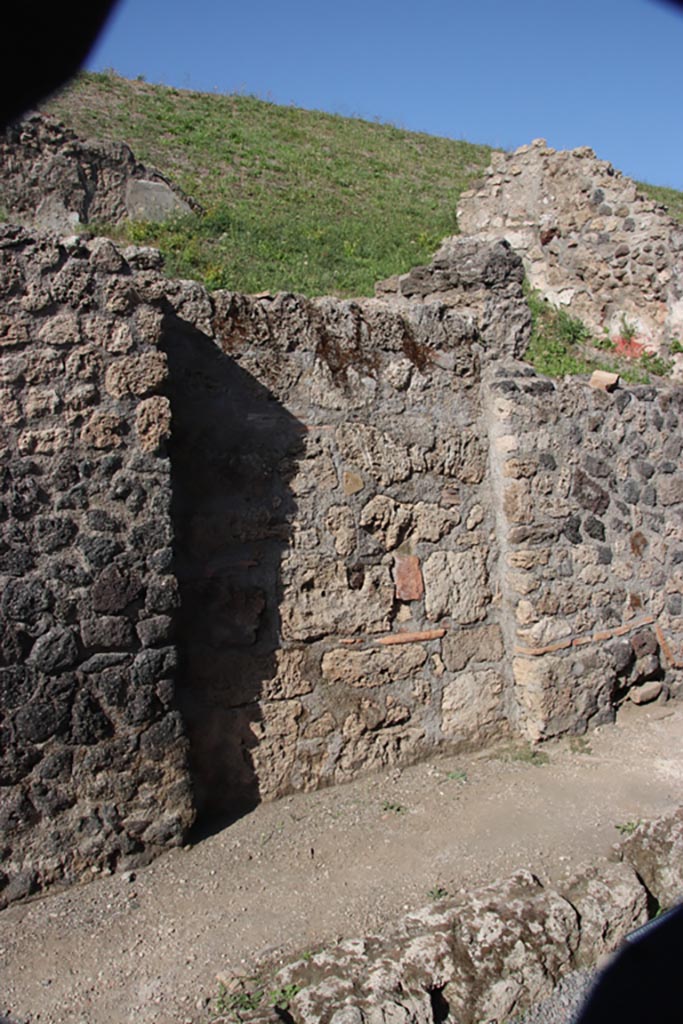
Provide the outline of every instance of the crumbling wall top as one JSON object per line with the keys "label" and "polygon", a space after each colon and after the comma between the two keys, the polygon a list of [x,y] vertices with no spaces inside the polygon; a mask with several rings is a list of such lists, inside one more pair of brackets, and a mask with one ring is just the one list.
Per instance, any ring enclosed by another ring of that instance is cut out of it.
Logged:
{"label": "crumbling wall top", "polygon": [[570,308],[571,313],[582,318],[597,333],[605,329],[615,338],[626,320],[643,343],[656,350],[662,342],[680,337],[683,330],[683,228],[670,218],[664,208],[639,192],[637,185],[585,147],[558,152],[539,139],[509,154],[495,153],[486,177],[479,187],[462,194],[458,210],[459,226],[465,234],[490,241],[503,238],[521,255],[531,284],[553,303]]}
{"label": "crumbling wall top", "polygon": [[160,172],[139,162],[124,142],[108,143],[83,139],[54,118],[35,112],[0,135],[0,203],[12,219],[57,234],[73,233],[79,225],[92,221],[117,223],[126,218],[141,220],[163,220],[172,215],[187,213],[199,206]]}

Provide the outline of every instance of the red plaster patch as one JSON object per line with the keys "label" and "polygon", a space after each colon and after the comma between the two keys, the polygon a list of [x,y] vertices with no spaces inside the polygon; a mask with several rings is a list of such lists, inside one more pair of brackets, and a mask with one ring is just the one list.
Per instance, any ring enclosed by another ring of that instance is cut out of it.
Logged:
{"label": "red plaster patch", "polygon": [[617,337],[614,341],[615,352],[620,356],[631,359],[640,358],[645,352],[645,345],[641,342],[631,339],[621,337]]}

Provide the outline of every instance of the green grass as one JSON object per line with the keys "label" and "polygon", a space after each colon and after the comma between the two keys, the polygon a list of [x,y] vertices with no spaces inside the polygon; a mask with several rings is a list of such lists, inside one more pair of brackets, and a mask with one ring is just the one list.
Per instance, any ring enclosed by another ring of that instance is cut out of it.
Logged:
{"label": "green grass", "polygon": [[549,763],[550,759],[546,753],[527,742],[521,742],[517,743],[511,743],[501,748],[491,756],[497,759],[510,762],[519,762],[536,766],[541,766]]}
{"label": "green grass", "polygon": [[[154,245],[164,253],[168,275],[202,280],[208,287],[250,292],[286,290],[311,295],[372,295],[375,282],[429,260],[443,238],[458,232],[456,209],[461,192],[482,175],[490,160],[491,148],[404,130],[394,126],[270,103],[252,96],[207,94],[124,79],[113,72],[83,73],[45,108],[81,134],[104,141],[127,141],[139,159],[158,168],[199,202],[205,211],[162,225],[131,223],[117,227],[96,226],[122,241]],[[614,370],[631,383],[647,383],[650,373],[659,374],[665,367],[608,359],[609,340],[592,341],[581,323],[530,294],[535,333],[527,356],[539,372],[553,376],[590,372],[597,367]],[[640,182],[641,191],[667,206],[672,216],[683,222],[683,193]]]}
{"label": "green grass", "polygon": [[534,290],[526,288],[527,301],[532,315],[532,330],[531,339],[525,357],[539,373],[552,377],[588,373],[594,368],[583,355],[583,350],[590,337],[590,332],[580,320],[571,317],[566,311],[555,307]]}
{"label": "green grass", "polygon": [[683,192],[678,191],[670,188],[639,182],[638,187],[642,192],[652,199],[666,207],[669,214],[673,219],[683,223]]}
{"label": "green grass", "polygon": [[295,983],[290,983],[270,992],[268,998],[269,1005],[283,1011],[288,1010],[291,1001],[298,993],[300,989],[299,985]]}
{"label": "green grass", "polygon": [[582,736],[571,736],[569,740],[569,746],[572,753],[590,755],[593,753],[592,749],[588,740]]}
{"label": "green grass", "polygon": [[242,1015],[256,1010],[260,1005],[264,995],[263,988],[258,986],[256,978],[248,980],[254,983],[254,987],[233,992],[229,992],[224,984],[220,983],[218,993],[214,1000],[213,1007],[215,1014],[226,1015],[236,1020],[240,1020]]}
{"label": "green grass", "polygon": [[615,828],[619,831],[621,835],[628,836],[633,834],[641,823],[638,819],[637,821],[628,821],[623,823],[615,824]]}
{"label": "green grass", "polygon": [[[532,317],[532,328],[531,339],[524,358],[542,375],[558,378],[568,375],[589,374],[598,369],[616,373],[628,384],[650,384],[652,375],[660,377],[668,376],[673,367],[673,362],[662,356],[646,354],[637,359],[626,359],[615,354],[613,344],[607,336],[595,338],[581,320],[573,317],[565,310],[555,307],[529,286],[525,284],[525,293]],[[631,334],[629,325],[624,319],[624,334]]]}
{"label": "green grass", "polygon": [[101,140],[126,141],[139,159],[160,169],[200,203],[205,211],[164,226],[136,224],[117,229],[116,237],[157,246],[165,254],[168,274],[201,280],[208,286],[247,292],[289,290],[306,294],[371,295],[376,281],[428,261],[443,237],[457,233],[456,207],[461,192],[483,173],[490,160],[491,148],[402,130],[394,126],[269,103],[251,96],[204,94],[124,79],[112,73],[84,73],[46,108],[80,134]]}
{"label": "green grass", "polygon": [[388,812],[400,815],[405,814],[408,809],[404,806],[395,802],[385,800],[382,804],[382,809],[384,812]]}
{"label": "green grass", "polygon": [[259,977],[246,978],[247,986],[234,991],[229,991],[224,983],[219,983],[219,990],[212,1003],[212,1017],[226,1018],[238,1022],[264,1005],[264,1001],[269,1006],[281,1011],[287,1011],[291,1001],[300,991],[299,985],[292,983],[280,987],[267,992]]}

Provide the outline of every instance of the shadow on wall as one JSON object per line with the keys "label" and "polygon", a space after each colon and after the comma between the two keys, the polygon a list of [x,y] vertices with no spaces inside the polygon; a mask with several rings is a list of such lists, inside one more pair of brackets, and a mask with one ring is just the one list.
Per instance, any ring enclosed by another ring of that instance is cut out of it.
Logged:
{"label": "shadow on wall", "polygon": [[200,829],[224,824],[253,808],[261,797],[252,751],[258,744],[261,719],[259,701],[275,689],[281,590],[280,563],[289,542],[295,505],[289,484],[301,449],[302,426],[269,391],[222,353],[212,339],[175,315],[165,320],[161,346],[168,356],[173,432],[170,446],[176,571],[180,592],[177,639],[180,657],[177,699],[189,736],[191,769]]}

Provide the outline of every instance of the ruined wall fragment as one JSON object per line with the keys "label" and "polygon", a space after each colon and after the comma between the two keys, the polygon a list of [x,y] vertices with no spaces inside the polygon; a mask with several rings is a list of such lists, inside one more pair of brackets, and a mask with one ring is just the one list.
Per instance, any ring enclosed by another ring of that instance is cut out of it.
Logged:
{"label": "ruined wall fragment", "polygon": [[605,328],[613,339],[623,334],[625,324],[635,330],[637,339],[648,348],[658,349],[662,343],[681,338],[683,331],[683,227],[673,221],[662,207],[638,191],[637,185],[585,147],[569,151],[554,151],[542,139],[508,154],[495,153],[485,179],[478,187],[461,195],[457,216],[462,233],[485,240],[505,239],[522,258],[531,284],[555,305],[566,307],[573,316],[581,318],[601,338]]}
{"label": "ruined wall fragment", "polygon": [[[644,388],[596,392],[580,381],[554,384],[513,359],[529,332],[520,261],[506,245],[445,245],[434,264],[383,288],[386,297],[358,301],[208,293],[196,283],[164,280],[158,253],[99,240],[64,244],[7,226],[2,229],[0,351],[2,494],[0,563],[3,875],[6,900],[58,878],[135,861],[182,840],[194,813],[230,815],[294,789],[312,789],[443,749],[473,748],[514,730],[536,740],[609,720],[621,698],[653,700],[679,685],[683,589],[679,571],[683,490],[678,474],[680,390]],[[484,268],[486,287],[479,287],[474,267]]]}
{"label": "ruined wall fragment", "polygon": [[89,222],[117,223],[124,219],[147,221],[161,221],[199,209],[199,205],[157,170],[143,165],[125,143],[107,143],[84,139],[52,117],[34,113],[0,133],[0,204],[13,221],[28,224],[42,231],[70,234]]}

